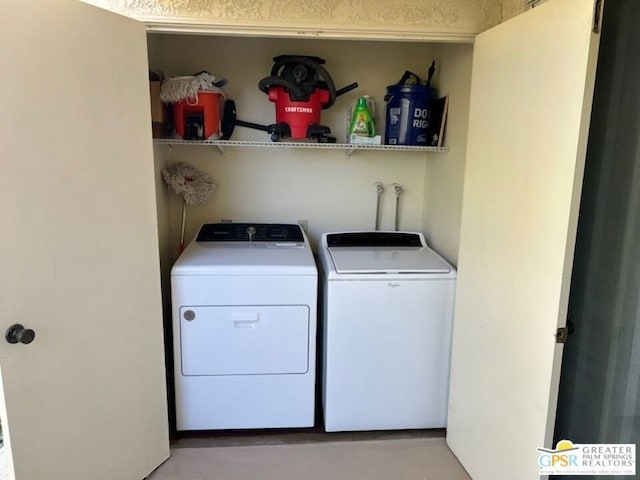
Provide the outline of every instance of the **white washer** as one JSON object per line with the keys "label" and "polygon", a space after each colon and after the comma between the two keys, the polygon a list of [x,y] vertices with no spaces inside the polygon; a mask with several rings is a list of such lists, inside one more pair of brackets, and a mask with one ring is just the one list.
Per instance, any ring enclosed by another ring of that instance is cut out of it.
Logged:
{"label": "white washer", "polygon": [[410,232],[347,232],[323,235],[319,254],[322,274],[323,390],[324,423],[327,431],[376,430],[438,428],[446,427],[453,311],[456,270],[428,246],[422,234]]}
{"label": "white washer", "polygon": [[177,430],[306,427],[314,426],[317,279],[317,269],[307,237],[298,225],[221,223],[203,225],[194,241],[186,248],[173,267],[171,274]]}

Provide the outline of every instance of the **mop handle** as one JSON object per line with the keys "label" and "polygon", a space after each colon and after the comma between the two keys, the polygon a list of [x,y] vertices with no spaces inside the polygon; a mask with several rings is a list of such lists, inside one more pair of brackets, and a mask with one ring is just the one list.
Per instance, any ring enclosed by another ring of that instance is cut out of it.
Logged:
{"label": "mop handle", "polygon": [[181,230],[179,248],[178,254],[181,254],[184,250],[184,237],[185,231],[186,209],[186,200],[183,199],[182,213],[181,226]]}

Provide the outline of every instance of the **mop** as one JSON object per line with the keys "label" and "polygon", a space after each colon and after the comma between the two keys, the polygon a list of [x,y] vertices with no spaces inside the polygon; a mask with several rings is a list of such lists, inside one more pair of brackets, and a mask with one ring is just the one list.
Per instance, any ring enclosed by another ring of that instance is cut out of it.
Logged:
{"label": "mop", "polygon": [[202,72],[193,76],[183,76],[165,79],[161,84],[160,99],[163,103],[173,104],[184,100],[191,104],[198,104],[198,91],[205,91],[219,93],[224,99],[225,95],[221,88],[227,83],[227,79],[217,81],[216,77],[206,72]]}
{"label": "mop", "polygon": [[216,187],[214,179],[209,175],[194,168],[191,164],[184,162],[178,162],[172,166],[163,170],[162,173],[165,181],[171,190],[175,193],[183,197],[179,254],[184,250],[184,240],[186,213],[186,205],[198,205],[206,202],[214,191]]}

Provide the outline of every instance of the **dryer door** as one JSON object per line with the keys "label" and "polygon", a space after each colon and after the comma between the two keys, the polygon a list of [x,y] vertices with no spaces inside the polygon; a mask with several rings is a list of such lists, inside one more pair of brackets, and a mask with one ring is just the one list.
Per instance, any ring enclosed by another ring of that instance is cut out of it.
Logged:
{"label": "dryer door", "polygon": [[180,310],[181,372],[186,376],[253,375],[276,374],[305,374],[308,370],[309,334],[310,309],[305,305],[294,305],[272,306],[256,305],[258,306],[184,306]]}

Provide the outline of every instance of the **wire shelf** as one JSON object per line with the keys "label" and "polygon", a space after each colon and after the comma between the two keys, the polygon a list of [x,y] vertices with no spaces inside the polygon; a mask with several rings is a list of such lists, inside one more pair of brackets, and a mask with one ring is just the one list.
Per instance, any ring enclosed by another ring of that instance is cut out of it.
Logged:
{"label": "wire shelf", "polygon": [[448,147],[413,146],[399,145],[380,145],[358,144],[334,143],[320,143],[308,141],[286,142],[248,141],[218,140],[193,140],[171,139],[154,139],[155,144],[163,145],[216,146],[222,153],[226,147],[247,147],[270,148],[292,148],[334,150],[343,150],[348,158],[353,152],[361,150],[388,151],[425,152],[443,153],[448,151]]}

